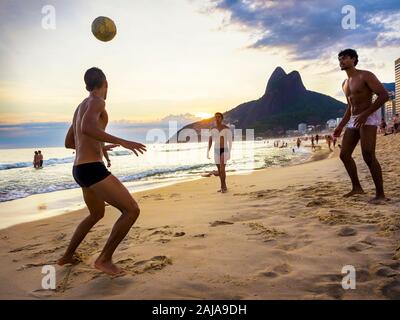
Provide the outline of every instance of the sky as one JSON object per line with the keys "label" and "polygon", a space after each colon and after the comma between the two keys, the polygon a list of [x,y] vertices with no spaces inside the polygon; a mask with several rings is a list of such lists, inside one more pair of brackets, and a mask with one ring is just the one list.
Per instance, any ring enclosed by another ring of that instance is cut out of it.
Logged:
{"label": "sky", "polygon": [[[337,52],[348,47],[357,49],[359,56],[359,68],[373,71],[382,82],[394,82],[394,60],[400,57],[400,1],[377,1],[365,0],[351,1],[281,0],[277,1],[257,0],[102,0],[91,1],[67,0],[0,0],[0,109],[0,140],[5,138],[3,132],[11,132],[7,124],[69,122],[76,107],[87,94],[83,81],[83,73],[92,66],[100,67],[105,73],[109,82],[107,106],[111,122],[158,123],[168,115],[181,115],[182,122],[229,110],[241,103],[259,98],[264,92],[269,76],[278,65],[287,71],[298,70],[307,89],[327,94],[344,101],[340,86],[346,75],[337,67]],[[91,23],[98,16],[108,16],[116,22],[117,36],[111,42],[100,42],[91,33]],[[41,8],[51,4],[55,10],[55,29],[46,29],[41,26],[45,15]],[[342,21],[349,11],[342,12],[348,4],[355,9],[355,29],[343,29]]]}

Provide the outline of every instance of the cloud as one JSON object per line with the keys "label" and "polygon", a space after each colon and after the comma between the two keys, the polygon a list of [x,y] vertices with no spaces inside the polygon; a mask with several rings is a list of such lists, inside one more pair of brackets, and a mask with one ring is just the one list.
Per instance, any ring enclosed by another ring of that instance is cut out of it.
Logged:
{"label": "cloud", "polygon": [[[257,39],[248,47],[258,49],[283,48],[296,59],[314,59],[329,55],[331,51],[347,47],[361,48],[395,46],[400,45],[400,2],[396,0],[388,0],[378,1],[366,0],[348,1],[341,0],[333,1],[299,0],[210,0],[210,11],[223,11],[228,15],[227,24],[238,26],[251,32]],[[345,15],[342,11],[343,6],[350,4],[356,9],[356,29],[342,29],[342,20]]]}

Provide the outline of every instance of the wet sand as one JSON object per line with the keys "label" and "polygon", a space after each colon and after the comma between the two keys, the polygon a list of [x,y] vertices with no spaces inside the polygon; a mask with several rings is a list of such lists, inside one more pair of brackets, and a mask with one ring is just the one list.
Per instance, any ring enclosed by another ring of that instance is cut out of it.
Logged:
{"label": "wet sand", "polygon": [[[374,196],[373,183],[358,146],[355,156],[361,181],[367,194],[345,199],[341,196],[349,190],[350,182],[336,151],[328,156],[325,144],[315,155],[315,161],[290,167],[260,170],[244,175],[228,176],[229,193],[221,194],[216,192],[219,188],[217,176],[133,194],[142,209],[140,217],[116,252],[113,260],[128,272],[125,276],[113,278],[94,269],[92,265],[102,248],[118,215],[116,210],[108,206],[104,219],[99,222],[78,249],[82,262],[75,266],[56,267],[57,290],[42,290],[42,265],[53,264],[62,255],[76,226],[88,214],[85,209],[44,220],[17,225],[0,231],[0,299],[400,299],[400,162],[397,154],[400,143],[400,135],[379,137],[377,154],[383,168],[386,192],[391,201],[378,205],[367,204],[368,199]],[[356,268],[356,290],[342,289],[342,268],[347,264]]]}

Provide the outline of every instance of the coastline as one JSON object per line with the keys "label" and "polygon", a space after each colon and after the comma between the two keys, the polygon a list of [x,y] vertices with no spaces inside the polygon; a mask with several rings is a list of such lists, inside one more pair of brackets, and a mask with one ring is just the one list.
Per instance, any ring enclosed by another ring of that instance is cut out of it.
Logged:
{"label": "coastline", "polygon": [[[78,250],[83,262],[77,266],[57,267],[57,291],[41,290],[41,265],[52,264],[62,254],[75,227],[87,213],[87,208],[43,220],[20,224],[0,231],[1,255],[0,298],[45,299],[373,299],[400,299],[399,283],[400,253],[398,249],[400,234],[398,187],[399,165],[389,147],[400,142],[399,136],[379,137],[377,152],[384,171],[387,192],[392,201],[378,206],[366,204],[373,191],[371,179],[357,149],[356,157],[362,183],[367,193],[350,199],[340,198],[350,186],[344,169],[337,156],[337,152],[323,160],[279,168],[267,168],[247,174],[230,175],[228,181],[229,193],[222,195],[217,193],[218,178],[205,178],[141,192],[133,193],[141,208],[141,216],[116,252],[115,259],[128,273],[125,277],[112,278],[93,269],[91,265],[101,249],[118,214],[115,209],[107,206],[105,218],[98,223]],[[359,275],[356,290],[345,290],[340,286],[341,272],[343,265],[353,265]]]}
{"label": "coastline", "polygon": [[[37,221],[61,215],[84,208],[85,204],[82,197],[81,188],[77,188],[67,189],[44,193],[33,194],[29,196],[8,201],[0,202],[0,230],[22,223]],[[148,191],[179,183],[202,179],[200,173],[197,175],[157,180],[141,180],[126,182],[124,184],[132,194],[143,191]],[[321,160],[330,156],[329,152],[325,149],[310,154],[306,160],[293,159],[289,164],[283,164],[280,166],[273,166],[269,168],[293,166],[312,161]],[[257,171],[267,169],[265,168],[256,168],[251,170],[235,171],[230,172],[228,167],[227,176],[248,174]]]}

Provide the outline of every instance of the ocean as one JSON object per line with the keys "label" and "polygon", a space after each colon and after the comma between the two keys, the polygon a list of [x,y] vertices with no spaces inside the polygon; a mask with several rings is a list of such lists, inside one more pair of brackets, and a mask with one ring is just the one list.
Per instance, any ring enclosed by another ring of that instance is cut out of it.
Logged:
{"label": "ocean", "polygon": [[[80,190],[72,176],[72,170],[74,159],[74,150],[60,148],[41,148],[44,159],[43,169],[34,169],[32,163],[35,149],[0,149],[0,228],[24,222],[40,219],[67,212],[84,206]],[[136,192],[159,187],[179,182],[202,178],[201,175],[216,169],[213,157],[213,150],[209,151],[211,159],[207,159],[207,143],[187,143],[185,144],[147,144],[147,152],[137,157],[130,151],[119,147],[109,153],[112,165],[109,170],[122,181],[129,191]],[[286,166],[306,162],[311,156],[310,148],[296,148],[294,139],[287,139],[288,147],[284,148],[274,148],[274,140],[233,142],[231,159],[226,167],[227,175],[234,174],[245,174],[262,168]],[[229,176],[227,181],[229,189]],[[216,179],[216,189],[218,184]]]}

